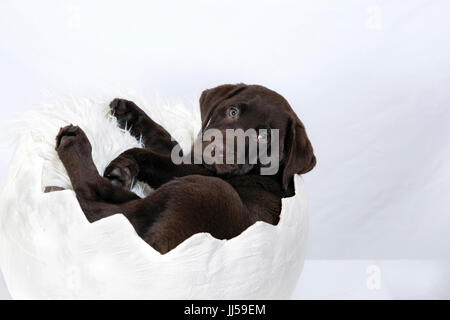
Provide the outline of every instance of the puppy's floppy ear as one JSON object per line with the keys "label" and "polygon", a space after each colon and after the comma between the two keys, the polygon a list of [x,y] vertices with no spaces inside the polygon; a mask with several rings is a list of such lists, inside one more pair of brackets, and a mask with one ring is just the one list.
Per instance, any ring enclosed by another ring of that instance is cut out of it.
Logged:
{"label": "puppy's floppy ear", "polygon": [[287,131],[285,139],[285,163],[282,175],[282,184],[284,191],[288,188],[290,181],[295,174],[301,174],[306,173],[313,169],[316,164],[316,160],[311,143],[306,133],[303,123],[297,118],[291,117],[288,123]]}
{"label": "puppy's floppy ear", "polygon": [[202,128],[204,128],[211,116],[215,108],[223,101],[230,98],[244,90],[248,86],[241,83],[236,85],[228,84],[222,85],[214,88],[203,91],[200,98],[200,107],[202,124]]}

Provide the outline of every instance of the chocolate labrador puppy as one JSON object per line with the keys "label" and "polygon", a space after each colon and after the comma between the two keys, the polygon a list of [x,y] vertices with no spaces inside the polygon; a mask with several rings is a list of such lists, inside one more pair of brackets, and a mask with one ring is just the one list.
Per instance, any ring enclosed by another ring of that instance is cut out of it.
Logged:
{"label": "chocolate labrador puppy", "polygon": [[[213,128],[218,130],[259,128],[278,129],[279,149],[279,170],[273,175],[261,175],[262,163],[209,163],[191,164],[187,163],[175,164],[170,156],[177,144],[166,130],[151,119],[133,102],[122,99],[115,99],[109,105],[121,128],[129,127],[132,135],[143,140],[145,147],[127,150],[110,163],[106,169],[103,177],[99,175],[91,156],[91,145],[83,131],[79,127],[70,125],[61,129],[56,139],[56,150],[67,171],[81,208],[90,222],[122,212],[133,226],[140,237],[161,253],[166,253],[193,234],[207,232],[219,239],[229,239],[235,237],[257,221],[264,221],[274,225],[278,223],[281,210],[281,198],[295,195],[293,175],[309,172],[317,162],[304,127],[286,100],[279,94],[262,86],[239,84],[235,85],[223,85],[204,91],[200,98],[202,131]],[[135,180],[144,181],[156,190],[142,200],[130,190]],[[228,154],[235,150],[222,150]]]}

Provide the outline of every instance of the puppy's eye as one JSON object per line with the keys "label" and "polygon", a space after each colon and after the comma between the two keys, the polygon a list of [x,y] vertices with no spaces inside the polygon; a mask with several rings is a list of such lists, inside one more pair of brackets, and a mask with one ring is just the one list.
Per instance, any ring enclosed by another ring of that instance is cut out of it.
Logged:
{"label": "puppy's eye", "polygon": [[239,114],[239,109],[235,107],[230,107],[227,112],[229,117],[232,118],[236,118]]}

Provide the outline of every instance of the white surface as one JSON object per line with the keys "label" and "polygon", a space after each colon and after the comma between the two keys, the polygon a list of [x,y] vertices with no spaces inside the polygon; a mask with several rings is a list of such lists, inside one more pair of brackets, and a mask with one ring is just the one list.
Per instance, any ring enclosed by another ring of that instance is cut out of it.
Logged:
{"label": "white surface", "polygon": [[307,260],[298,285],[292,299],[450,299],[450,260]]}
{"label": "white surface", "polygon": [[298,285],[292,299],[450,299],[450,260],[307,260]]}
{"label": "white surface", "polygon": [[[15,127],[18,133],[17,148],[0,189],[0,267],[12,297],[19,299],[285,299],[290,298],[297,282],[304,262],[308,227],[307,208],[303,179],[299,176],[294,177],[296,196],[283,199],[279,223],[275,226],[259,221],[248,228],[238,236],[228,240],[219,240],[206,233],[195,234],[163,256],[142,240],[125,217],[118,214],[89,223],[79,205],[66,172],[55,151],[55,136],[60,128],[71,123],[79,125],[87,135],[92,147],[93,160],[99,172],[104,172],[105,167],[123,151],[139,146],[137,141],[127,132],[119,128],[109,109],[110,95],[99,99],[77,98],[59,99],[36,112],[28,112]],[[188,151],[201,126],[199,111],[191,112],[182,105],[165,105],[126,95],[125,97],[137,102],[146,114],[166,128]],[[64,191],[44,193],[45,186],[62,186]],[[141,193],[148,194],[142,184],[136,187]]]}
{"label": "white surface", "polygon": [[11,299],[11,297],[9,293],[3,278],[2,274],[0,274],[0,300],[4,300]]}
{"label": "white surface", "polygon": [[[389,1],[385,0],[355,1],[193,1],[181,3],[130,1],[121,4],[108,1],[34,1],[0,1],[0,94],[4,102],[0,106],[3,120],[11,121],[13,112],[30,108],[41,101],[44,91],[64,93],[71,91],[85,95],[102,91],[106,87],[129,87],[148,95],[156,91],[166,97],[197,100],[203,89],[227,82],[261,83],[277,90],[287,98],[305,124],[316,151],[318,166],[305,177],[310,204],[311,226],[308,256],[313,259],[439,259],[450,257],[450,235],[447,230],[450,223],[450,144],[448,138],[450,131],[450,81],[449,2],[444,0]],[[0,178],[11,155],[11,149],[3,145]]]}

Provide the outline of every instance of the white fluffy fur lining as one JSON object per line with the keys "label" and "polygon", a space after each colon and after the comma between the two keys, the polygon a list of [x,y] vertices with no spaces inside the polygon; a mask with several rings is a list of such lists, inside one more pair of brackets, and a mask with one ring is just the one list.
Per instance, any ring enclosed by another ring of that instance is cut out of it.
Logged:
{"label": "white fluffy fur lining", "polygon": [[[62,98],[26,114],[15,126],[17,133],[17,148],[0,189],[0,266],[12,297],[22,299],[217,299],[274,299],[289,298],[297,283],[304,261],[307,232],[307,211],[303,181],[300,176],[295,177],[296,197],[284,199],[280,222],[276,227],[259,221],[237,237],[230,240],[219,240],[206,233],[196,234],[165,255],[161,255],[140,238],[123,215],[117,214],[90,224],[86,219],[78,204],[66,173],[54,150],[55,137],[60,127],[70,123],[78,125],[85,131],[92,145],[94,161],[100,173],[120,152],[140,145],[127,131],[119,129],[109,113],[109,102],[113,96],[98,99],[82,98]],[[164,127],[187,149],[200,128],[200,118],[198,110],[191,111],[181,104],[169,104],[126,96],[134,101],[156,121]],[[68,190],[43,194],[44,186],[62,186]],[[151,191],[143,184],[138,184],[134,191],[143,196]]]}

